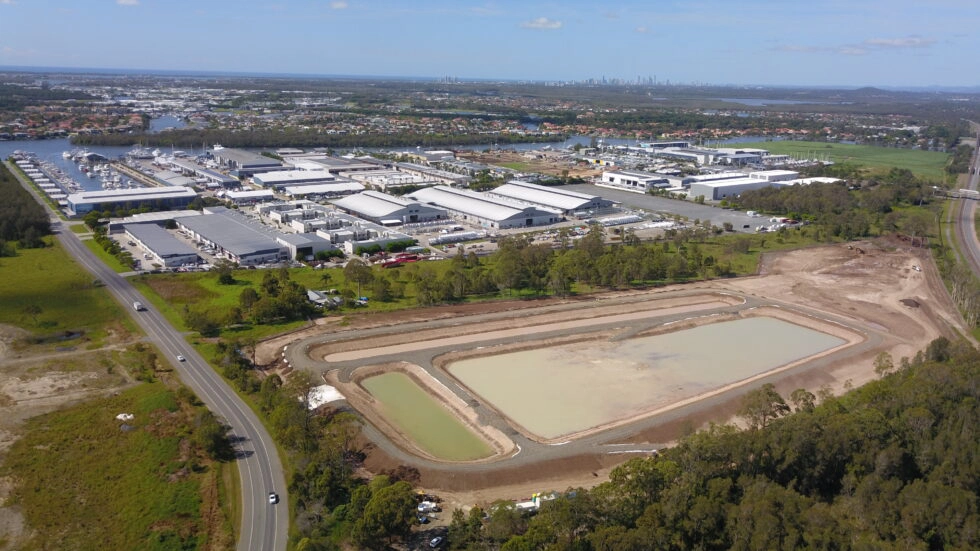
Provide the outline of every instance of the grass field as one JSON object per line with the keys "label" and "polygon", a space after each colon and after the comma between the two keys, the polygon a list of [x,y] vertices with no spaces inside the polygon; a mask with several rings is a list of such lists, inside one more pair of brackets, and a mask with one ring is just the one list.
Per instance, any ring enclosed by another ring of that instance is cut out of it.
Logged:
{"label": "grass field", "polygon": [[822,159],[826,157],[836,163],[850,163],[878,170],[887,170],[894,167],[908,169],[918,176],[936,181],[942,181],[944,177],[943,170],[950,156],[946,153],[872,146],[802,141],[770,141],[772,142],[740,143],[736,147],[766,149],[772,153]]}
{"label": "grass field", "polygon": [[58,243],[47,237],[46,241],[52,246],[41,249],[19,249],[16,257],[0,258],[0,318],[0,322],[17,326],[42,335],[60,332],[85,330],[90,338],[98,338],[108,324],[119,326],[119,322],[131,330],[135,330],[133,324],[107,292],[94,282],[92,276],[67,255]]}
{"label": "grass field", "polygon": [[83,239],[82,243],[90,250],[104,263],[117,273],[121,273],[133,271],[131,267],[123,265],[118,259],[107,252],[93,239]]}
{"label": "grass field", "polygon": [[[18,549],[122,549],[167,550],[208,549],[220,540],[229,545],[228,525],[220,513],[210,518],[211,527],[202,518],[202,510],[221,494],[222,467],[203,460],[187,440],[193,412],[179,405],[173,393],[160,383],[144,384],[102,400],[96,400],[32,419],[25,435],[11,447],[2,471],[19,482],[11,497],[22,510],[33,536]],[[115,415],[123,412],[135,414],[126,431]]]}

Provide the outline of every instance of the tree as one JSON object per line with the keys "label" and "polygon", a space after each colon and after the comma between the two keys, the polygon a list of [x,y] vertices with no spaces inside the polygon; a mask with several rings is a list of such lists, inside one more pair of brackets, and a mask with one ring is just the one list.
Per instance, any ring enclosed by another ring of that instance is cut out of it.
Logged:
{"label": "tree", "polygon": [[874,358],[874,369],[876,374],[880,376],[884,376],[893,370],[894,366],[894,363],[891,355],[886,352],[881,352]]}
{"label": "tree", "polygon": [[743,399],[742,406],[738,414],[747,420],[752,428],[765,428],[772,420],[790,412],[790,408],[771,383],[767,383],[761,387],[747,394]]}
{"label": "tree", "polygon": [[791,393],[790,398],[794,405],[796,412],[807,411],[811,411],[814,409],[815,405],[816,396],[807,390],[802,388],[798,388]]}
{"label": "tree", "polygon": [[415,494],[410,484],[401,481],[373,491],[370,499],[364,507],[363,514],[352,525],[352,536],[356,543],[372,549],[381,548],[384,543],[390,544],[394,539],[403,537],[409,533],[415,521],[416,505]]}
{"label": "tree", "polygon": [[38,324],[38,316],[44,311],[38,304],[34,303],[30,303],[23,307],[22,312],[24,315],[29,316],[32,320],[35,326],[39,325]]}
{"label": "tree", "polygon": [[218,279],[218,283],[222,285],[231,285],[235,283],[235,280],[233,276],[233,271],[235,267],[235,264],[226,259],[219,259],[212,267],[212,272],[216,273]]}
{"label": "tree", "polygon": [[357,297],[362,296],[361,291],[361,286],[370,283],[374,278],[374,274],[370,266],[368,266],[362,259],[352,258],[346,265],[343,270],[344,276],[346,281],[356,283],[357,287]]}
{"label": "tree", "polygon": [[250,311],[252,307],[260,298],[254,288],[250,287],[246,287],[239,295],[239,304],[243,310]]}
{"label": "tree", "polygon": [[227,436],[228,427],[220,423],[213,413],[207,410],[203,410],[197,415],[194,432],[194,441],[214,460],[231,460],[234,456],[234,451],[230,441]]}

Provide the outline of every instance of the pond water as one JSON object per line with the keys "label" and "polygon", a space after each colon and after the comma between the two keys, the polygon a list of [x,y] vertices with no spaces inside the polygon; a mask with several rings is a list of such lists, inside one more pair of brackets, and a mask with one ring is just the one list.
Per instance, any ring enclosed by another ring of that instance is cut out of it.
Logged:
{"label": "pond water", "polygon": [[446,408],[440,404],[409,377],[401,372],[391,372],[369,377],[361,381],[361,385],[382,404],[380,410],[385,418],[413,440],[418,447],[433,456],[447,461],[465,461],[489,457],[493,452],[489,444],[462,423]]}
{"label": "pond water", "polygon": [[844,344],[843,339],[774,318],[753,317],[706,325],[671,333],[614,342],[596,341],[521,351],[458,361],[451,364],[447,369],[475,393],[530,432],[543,438],[554,438],[620,420],[713,390]]}

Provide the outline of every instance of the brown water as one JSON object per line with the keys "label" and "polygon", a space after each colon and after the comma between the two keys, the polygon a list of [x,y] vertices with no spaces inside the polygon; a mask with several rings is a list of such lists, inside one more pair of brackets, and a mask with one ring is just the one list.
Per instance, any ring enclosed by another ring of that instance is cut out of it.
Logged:
{"label": "brown water", "polygon": [[586,342],[456,361],[447,368],[451,373],[485,400],[532,433],[545,438],[553,438],[609,423],[701,394],[836,347],[847,342],[839,338],[774,318],[754,317],[700,326],[672,333],[613,342]]}

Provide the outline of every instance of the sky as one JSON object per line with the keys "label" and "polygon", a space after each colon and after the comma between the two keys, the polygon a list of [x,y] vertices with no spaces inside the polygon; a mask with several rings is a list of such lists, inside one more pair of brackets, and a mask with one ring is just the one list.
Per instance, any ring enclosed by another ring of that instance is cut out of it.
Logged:
{"label": "sky", "polygon": [[980,85],[980,0],[644,0],[599,1],[335,0],[0,0],[0,66],[60,67],[184,71],[416,77],[507,80],[572,81],[601,78],[724,85],[947,87]]}

